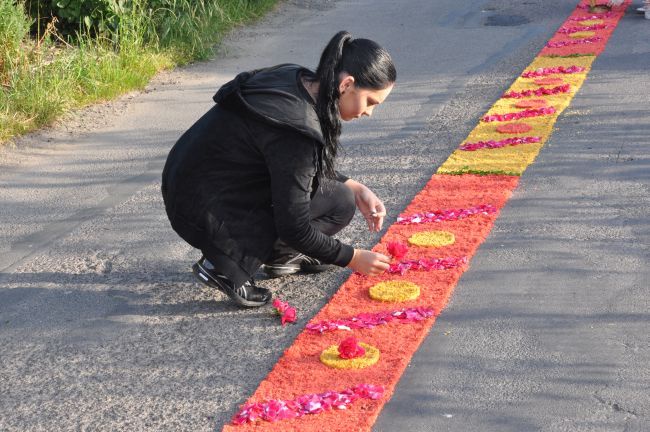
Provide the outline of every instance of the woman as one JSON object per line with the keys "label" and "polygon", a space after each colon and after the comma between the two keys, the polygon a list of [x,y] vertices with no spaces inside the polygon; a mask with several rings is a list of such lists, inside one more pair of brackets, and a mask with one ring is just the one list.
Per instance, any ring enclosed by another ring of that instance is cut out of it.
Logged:
{"label": "woman", "polygon": [[373,41],[354,38],[343,30],[334,36],[324,50],[315,73],[298,65],[286,64],[239,74],[235,79],[221,87],[214,97],[216,104],[181,137],[171,150],[163,172],[162,191],[167,213],[173,228],[187,242],[203,252],[203,257],[193,265],[194,275],[204,283],[225,293],[241,307],[262,306],[272,298],[269,290],[254,285],[252,277],[261,265],[271,277],[294,273],[322,271],[327,264],[346,266],[365,275],[378,275],[388,268],[389,258],[379,253],[354,248],[331,237],[347,225],[358,207],[368,223],[369,230],[379,231],[386,213],[383,203],[365,186],[335,171],[334,166],[339,147],[341,122],[371,115],[374,108],[386,99],[393,87],[396,77],[395,67],[388,53]]}

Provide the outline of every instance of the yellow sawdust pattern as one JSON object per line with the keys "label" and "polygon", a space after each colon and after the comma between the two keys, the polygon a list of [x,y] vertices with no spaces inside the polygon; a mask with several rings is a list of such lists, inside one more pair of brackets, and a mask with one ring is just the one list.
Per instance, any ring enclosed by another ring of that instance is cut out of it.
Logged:
{"label": "yellow sawdust pattern", "polygon": [[324,364],[332,368],[341,369],[362,369],[373,365],[378,362],[380,355],[380,351],[376,348],[370,345],[363,343],[359,343],[365,350],[365,354],[359,357],[350,359],[346,359],[339,357],[338,345],[333,345],[324,350],[320,356],[320,361]]}
{"label": "yellow sawdust pattern", "polygon": [[576,39],[579,39],[591,37],[595,36],[597,34],[593,31],[579,31],[581,32],[576,32],[569,35],[569,37]]}
{"label": "yellow sawdust pattern", "polygon": [[403,302],[417,299],[420,295],[420,287],[412,282],[404,281],[383,281],[369,288],[369,296],[374,300],[386,302]]}
{"label": "yellow sawdust pattern", "polygon": [[455,237],[453,233],[445,231],[424,231],[413,234],[408,240],[409,244],[414,246],[429,247],[435,247],[433,248],[441,247],[453,244],[455,241]]}
{"label": "yellow sawdust pattern", "polygon": [[444,165],[438,172],[440,173],[462,171],[478,170],[490,172],[502,172],[514,175],[521,175],[527,166],[533,162],[543,145],[542,143],[535,143],[516,146],[511,146],[494,149],[483,149],[470,152],[456,150]]}
{"label": "yellow sawdust pattern", "polygon": [[591,20],[586,20],[578,22],[579,25],[583,26],[587,26],[603,24],[604,22],[604,20],[600,19],[595,19]]}
{"label": "yellow sawdust pattern", "polygon": [[[582,74],[587,73],[595,59],[595,56],[569,57],[546,57],[540,56],[535,58],[527,68],[525,68],[525,72],[539,68],[546,68],[560,66],[568,67],[571,66],[580,66],[588,69]],[[559,74],[555,75],[549,75],[552,76],[556,76],[567,77],[575,74]]]}

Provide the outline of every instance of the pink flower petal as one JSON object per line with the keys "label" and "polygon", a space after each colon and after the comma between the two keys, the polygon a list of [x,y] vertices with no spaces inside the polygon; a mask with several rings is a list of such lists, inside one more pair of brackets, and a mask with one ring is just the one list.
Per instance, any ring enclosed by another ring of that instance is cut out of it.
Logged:
{"label": "pink flower petal", "polygon": [[522,111],[510,113],[502,114],[485,115],[481,120],[485,122],[508,121],[524,118],[534,117],[554,114],[556,111],[554,107],[542,107],[544,108],[531,109],[527,109]]}
{"label": "pink flower petal", "polygon": [[396,320],[402,323],[408,323],[421,321],[434,315],[434,310],[425,308],[406,308],[393,311],[385,311],[374,313],[363,313],[346,319],[330,320],[307,324],[306,328],[313,333],[323,333],[327,331],[333,331],[352,328],[359,329],[368,328],[372,328],[379,325],[384,325]]}
{"label": "pink flower petal", "polygon": [[550,41],[546,43],[546,47],[551,48],[555,48],[567,46],[586,44],[589,44],[601,41],[603,37],[597,36],[592,37],[568,41]]}
{"label": "pink flower petal", "polygon": [[568,74],[579,73],[585,71],[584,67],[572,65],[573,66],[566,67],[562,66],[546,68],[539,68],[533,71],[528,71],[524,72],[521,76],[527,78],[541,77],[553,74]]}
{"label": "pink flower petal", "polygon": [[463,209],[447,209],[430,211],[423,214],[414,214],[410,216],[400,216],[397,221],[398,224],[403,225],[426,223],[430,223],[459,220],[468,217],[479,215],[488,215],[496,213],[497,209],[493,206],[489,204]]}
{"label": "pink flower petal", "polygon": [[281,318],[281,324],[284,325],[287,323],[292,323],[296,322],[297,318],[297,314],[295,308],[289,306],[282,315]]}

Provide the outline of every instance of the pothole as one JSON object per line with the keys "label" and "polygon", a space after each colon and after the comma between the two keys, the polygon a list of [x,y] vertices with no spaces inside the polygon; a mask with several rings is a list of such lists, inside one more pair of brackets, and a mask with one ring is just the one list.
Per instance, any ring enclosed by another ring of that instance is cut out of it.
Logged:
{"label": "pothole", "polygon": [[492,15],[488,16],[484,25],[487,26],[517,26],[529,23],[530,21],[529,19],[523,16],[519,15]]}

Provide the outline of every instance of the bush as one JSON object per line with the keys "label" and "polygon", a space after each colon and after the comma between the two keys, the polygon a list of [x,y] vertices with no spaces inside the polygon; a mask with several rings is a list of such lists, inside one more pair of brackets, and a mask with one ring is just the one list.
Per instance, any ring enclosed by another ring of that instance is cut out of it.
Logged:
{"label": "bush", "polygon": [[[210,56],[213,52],[213,45],[223,34],[234,26],[259,16],[269,10],[278,0],[0,0],[0,122],[0,144],[11,137],[47,124],[65,112],[88,103],[111,98],[126,91],[142,87],[159,70]],[[30,25],[33,38],[29,39]]]}
{"label": "bush", "polygon": [[57,31],[69,39],[75,38],[78,32],[88,32],[93,35],[100,35],[115,30],[119,24],[118,11],[127,7],[131,0],[47,0],[43,1],[33,0],[27,0],[27,9],[32,17],[37,17],[36,25],[32,29],[33,34],[42,34],[47,23],[51,21],[53,17],[57,17]]}
{"label": "bush", "polygon": [[25,13],[23,3],[12,0],[0,0],[0,35],[0,84],[7,84],[11,72],[23,62],[24,54],[21,48],[29,33],[31,21]]}

